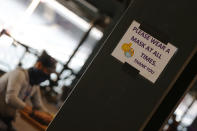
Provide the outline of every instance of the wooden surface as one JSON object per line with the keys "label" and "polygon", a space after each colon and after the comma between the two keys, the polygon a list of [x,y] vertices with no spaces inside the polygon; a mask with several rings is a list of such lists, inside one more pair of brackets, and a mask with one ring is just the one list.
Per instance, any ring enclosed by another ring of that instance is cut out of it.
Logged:
{"label": "wooden surface", "polygon": [[20,113],[21,117],[33,126],[40,130],[41,131],[45,131],[47,128],[47,126],[41,124],[29,116],[26,112],[20,111]]}

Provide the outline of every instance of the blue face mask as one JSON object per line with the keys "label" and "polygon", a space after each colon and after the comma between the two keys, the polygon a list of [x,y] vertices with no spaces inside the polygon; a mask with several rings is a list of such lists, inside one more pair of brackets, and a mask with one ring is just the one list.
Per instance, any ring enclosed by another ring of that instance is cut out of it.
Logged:
{"label": "blue face mask", "polygon": [[28,71],[29,77],[29,81],[31,85],[38,85],[42,82],[43,82],[51,77],[49,76],[51,75],[49,75],[45,73],[41,70],[34,68],[30,68]]}
{"label": "blue face mask", "polygon": [[125,52],[125,56],[127,57],[131,57],[131,54],[129,52]]}

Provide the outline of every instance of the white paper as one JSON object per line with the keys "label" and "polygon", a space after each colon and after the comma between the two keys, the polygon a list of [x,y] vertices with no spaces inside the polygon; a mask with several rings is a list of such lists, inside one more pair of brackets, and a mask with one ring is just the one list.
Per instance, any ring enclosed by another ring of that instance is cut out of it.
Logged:
{"label": "white paper", "polygon": [[149,80],[153,83],[156,81],[171,58],[177,50],[177,48],[171,44],[169,43],[165,44],[161,42],[149,34],[140,29],[139,28],[140,24],[138,22],[134,21],[132,23],[114,50],[111,55],[113,56],[123,63],[127,62],[129,64],[141,72],[138,73],[144,77]]}

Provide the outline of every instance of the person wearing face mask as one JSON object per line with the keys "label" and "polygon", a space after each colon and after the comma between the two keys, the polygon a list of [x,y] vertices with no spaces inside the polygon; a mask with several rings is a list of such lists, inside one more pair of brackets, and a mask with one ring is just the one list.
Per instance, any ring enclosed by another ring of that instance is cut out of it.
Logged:
{"label": "person wearing face mask", "polygon": [[[43,52],[33,67],[28,69],[24,69],[19,67],[12,71],[4,74],[4,75],[0,77],[0,130],[3,131],[10,131],[17,130],[12,126],[12,122],[15,118],[17,109],[18,110],[22,110],[28,113],[32,113],[33,109],[40,110],[46,112],[48,112],[46,108],[44,107],[42,103],[40,91],[39,84],[50,78],[50,74],[54,72],[55,72],[56,67],[56,63],[55,59],[48,55],[46,51],[43,51]],[[31,100],[33,106],[32,107],[26,104],[26,103],[27,98]]]}

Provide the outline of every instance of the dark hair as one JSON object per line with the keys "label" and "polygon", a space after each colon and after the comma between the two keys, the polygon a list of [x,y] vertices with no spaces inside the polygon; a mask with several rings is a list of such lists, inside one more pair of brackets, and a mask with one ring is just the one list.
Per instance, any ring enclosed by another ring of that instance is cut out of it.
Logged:
{"label": "dark hair", "polygon": [[52,68],[53,70],[56,66],[57,61],[49,55],[48,54],[45,50],[44,50],[38,59],[38,62],[41,62],[43,66],[47,68]]}

